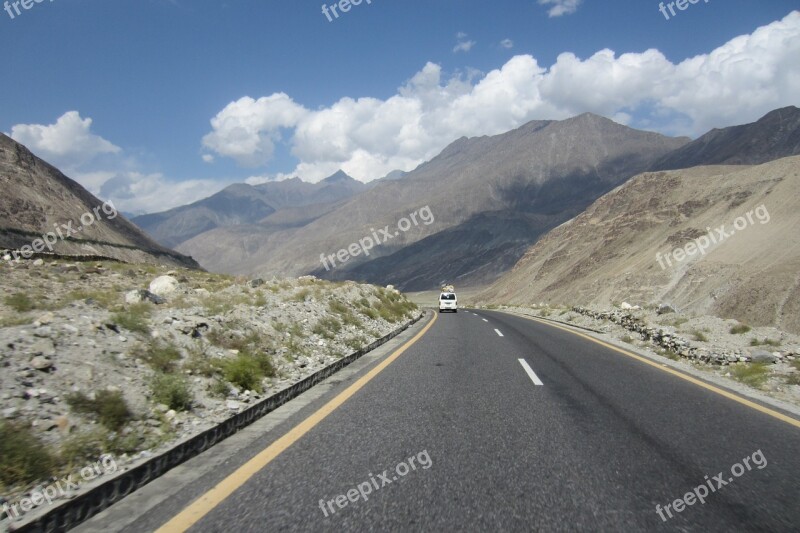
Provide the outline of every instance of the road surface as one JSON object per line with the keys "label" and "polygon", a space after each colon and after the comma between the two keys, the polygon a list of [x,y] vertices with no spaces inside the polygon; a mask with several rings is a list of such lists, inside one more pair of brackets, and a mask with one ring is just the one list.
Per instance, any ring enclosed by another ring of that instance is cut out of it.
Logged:
{"label": "road surface", "polygon": [[[769,410],[747,405],[565,330],[520,317],[494,312],[464,310],[423,320],[414,332],[429,327],[401,352],[389,353],[344,378],[332,377],[326,391],[211,468],[203,454],[184,465],[188,472],[205,464],[209,472],[177,491],[164,491],[163,499],[123,525],[113,508],[78,530],[169,531],[502,531],[800,531],[800,425]],[[155,483],[170,483],[169,474]]]}

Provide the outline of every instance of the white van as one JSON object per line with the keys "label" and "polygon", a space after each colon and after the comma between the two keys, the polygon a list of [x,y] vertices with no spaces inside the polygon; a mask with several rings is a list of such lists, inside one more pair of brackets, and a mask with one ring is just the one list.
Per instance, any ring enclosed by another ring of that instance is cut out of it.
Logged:
{"label": "white van", "polygon": [[456,312],[457,314],[458,304],[457,295],[453,292],[441,292],[439,299],[439,311],[440,313],[446,310]]}

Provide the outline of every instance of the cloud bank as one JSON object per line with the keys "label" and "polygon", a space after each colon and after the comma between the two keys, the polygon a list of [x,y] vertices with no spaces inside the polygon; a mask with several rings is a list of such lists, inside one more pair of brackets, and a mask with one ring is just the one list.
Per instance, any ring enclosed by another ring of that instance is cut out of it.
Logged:
{"label": "cloud bank", "polygon": [[[389,99],[345,97],[322,109],[307,109],[282,92],[257,99],[246,96],[226,106],[211,121],[212,130],[203,140],[204,147],[213,155],[232,158],[245,167],[268,164],[277,142],[289,134],[287,141],[299,163],[293,173],[308,181],[317,181],[341,169],[360,180],[369,181],[396,169],[408,171],[437,154],[449,143],[462,136],[496,135],[535,119],[562,119],[589,111],[634,126],[668,134],[697,136],[712,128],[750,122],[777,107],[800,103],[800,12],[793,12],[783,19],[733,39],[709,53],[674,64],[656,49],[619,55],[606,48],[585,59],[563,52],[552,66],[544,67],[531,55],[516,55],[501,67],[478,77],[455,76],[446,78],[440,65],[428,63]],[[578,1],[541,1],[552,5],[551,15],[565,14],[577,8]]]}

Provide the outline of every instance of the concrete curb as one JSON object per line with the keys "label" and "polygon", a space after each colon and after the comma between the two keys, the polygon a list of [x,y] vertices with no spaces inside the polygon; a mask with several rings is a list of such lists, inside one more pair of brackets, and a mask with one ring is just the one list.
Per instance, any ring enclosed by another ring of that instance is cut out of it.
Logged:
{"label": "concrete curb", "polygon": [[46,533],[68,531],[126,497],[173,468],[196,456],[300,395],[368,353],[385,344],[421,320],[427,313],[423,311],[420,315],[380,339],[326,367],[235,415],[218,425],[188,439],[168,450],[127,471],[122,472],[73,499],[61,503],[41,516],[26,521],[9,523],[9,531]]}

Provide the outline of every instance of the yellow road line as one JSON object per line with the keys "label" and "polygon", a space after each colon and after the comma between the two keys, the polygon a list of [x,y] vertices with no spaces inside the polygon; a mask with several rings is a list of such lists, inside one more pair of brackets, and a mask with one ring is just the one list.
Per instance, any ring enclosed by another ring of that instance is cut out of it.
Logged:
{"label": "yellow road line", "polygon": [[318,410],[243,465],[158,529],[156,533],[169,533],[186,531],[227,498],[256,474],[350,398],[414,344],[430,329],[437,319],[436,313],[433,319],[417,334],[400,348],[353,384]]}
{"label": "yellow road line", "polygon": [[563,330],[583,338],[663,371],[734,401],[768,415],[796,427],[800,428],[800,421],[741,397],[735,394],[710,384],[679,371],[628,351],[572,329],[550,322],[541,320],[531,317],[523,316],[523,318],[559,329]]}

